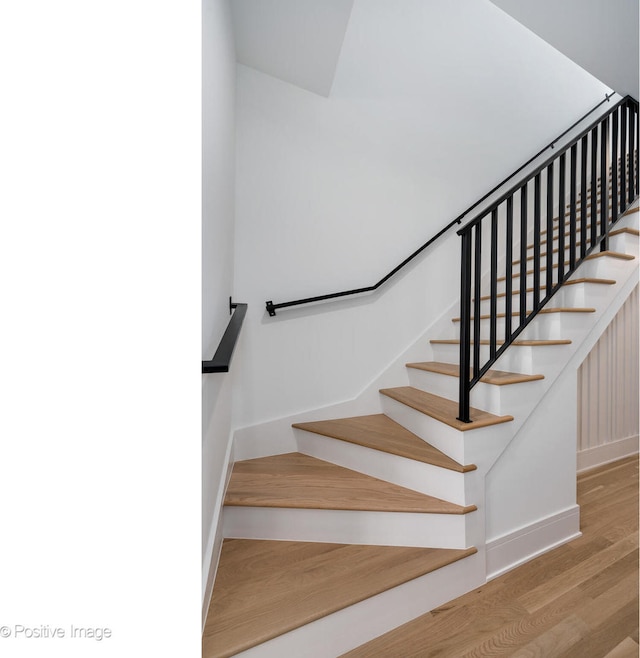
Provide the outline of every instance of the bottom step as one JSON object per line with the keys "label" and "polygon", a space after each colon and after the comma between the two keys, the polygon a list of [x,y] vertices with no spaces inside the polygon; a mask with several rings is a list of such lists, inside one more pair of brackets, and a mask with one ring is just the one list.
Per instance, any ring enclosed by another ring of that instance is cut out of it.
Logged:
{"label": "bottom step", "polygon": [[258,540],[225,539],[203,637],[203,658],[223,658],[231,656],[340,610],[476,553],[476,548],[458,550]]}

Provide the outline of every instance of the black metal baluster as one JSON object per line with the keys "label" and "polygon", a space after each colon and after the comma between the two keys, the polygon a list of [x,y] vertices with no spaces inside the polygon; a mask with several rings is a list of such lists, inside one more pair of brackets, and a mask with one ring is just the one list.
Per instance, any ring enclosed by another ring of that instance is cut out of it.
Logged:
{"label": "black metal baluster", "polygon": [[[559,223],[558,244],[558,283],[562,282],[564,275],[565,245],[565,221]],[[565,208],[566,192],[565,188],[566,184],[566,155],[564,152],[559,159],[559,180],[558,203],[560,208]],[[571,179],[575,196],[575,187],[576,183],[575,176],[576,152],[576,146],[574,145],[571,150]]]}
{"label": "black metal baluster", "polygon": [[619,204],[618,193],[618,141],[619,135],[618,108],[612,113],[611,155],[611,165],[612,171],[611,190],[612,188],[611,197],[612,208],[611,211],[611,220],[613,225],[617,221]]}
{"label": "black metal baluster", "polygon": [[598,135],[597,126],[591,131],[591,240],[590,247],[593,247],[597,238],[597,205],[598,153]]}
{"label": "black metal baluster", "polygon": [[600,250],[604,252],[607,248],[608,220],[608,208],[609,204],[608,197],[608,180],[609,176],[607,159],[608,153],[608,119],[606,116],[600,124],[601,130],[600,161],[601,178],[600,205],[600,235],[605,236],[601,243]]}
{"label": "black metal baluster", "polygon": [[629,195],[628,200],[629,204],[633,202],[637,187],[637,182],[635,179],[635,165],[634,167],[636,156],[635,133],[637,118],[637,113],[633,113],[633,107],[630,107],[629,136],[629,183],[628,187]]}
{"label": "black metal baluster", "polygon": [[635,174],[634,178],[635,182],[634,191],[634,200],[640,189],[640,176],[638,176],[638,146],[637,141],[640,136],[640,115],[638,112],[638,105],[636,102],[633,107],[633,114],[635,118],[635,123],[634,121],[636,139],[634,140],[633,151],[634,170]]}
{"label": "black metal baluster", "polygon": [[498,210],[497,207],[492,210],[491,217],[491,245],[490,278],[490,360],[495,359],[497,338],[497,271],[498,225]]}
{"label": "black metal baluster", "polygon": [[481,254],[482,232],[482,219],[475,226],[474,286],[473,336],[474,349],[473,347],[473,377],[480,371],[480,336],[481,322],[480,318],[481,312]]}
{"label": "black metal baluster", "polygon": [[620,140],[621,145],[620,164],[620,208],[624,209],[627,204],[627,128],[627,108],[625,104],[620,107],[621,115]]}
{"label": "black metal baluster", "polygon": [[[581,259],[585,257],[587,248],[587,170],[588,148],[588,137],[586,134],[581,141],[581,233]],[[576,231],[575,227],[576,201],[575,193],[572,190],[572,198],[571,202],[573,223],[570,229],[570,267],[573,271],[576,265]]]}
{"label": "black metal baluster", "polygon": [[[547,215],[546,220],[547,238],[546,261],[546,293],[545,298],[551,296],[553,285],[553,198],[554,176],[554,164],[552,161],[547,168],[547,206],[546,211]],[[561,203],[558,207],[564,215],[564,209]],[[564,217],[559,217],[560,226],[564,221]]]}
{"label": "black metal baluster", "polygon": [[520,238],[520,284],[519,307],[520,313],[519,322],[519,326],[523,325],[526,319],[526,309],[527,281],[526,268],[527,246],[527,214],[528,210],[527,205],[527,184],[525,183],[520,189],[521,216],[520,225],[521,223]]}
{"label": "black metal baluster", "polygon": [[505,250],[506,254],[505,258],[506,262],[505,285],[505,342],[509,342],[512,331],[512,280],[513,238],[513,194],[506,200],[506,239]]}
{"label": "black metal baluster", "polygon": [[459,414],[458,419],[464,422],[470,422],[469,414],[470,374],[470,337],[471,293],[471,245],[472,233],[470,229],[462,233],[461,272],[461,298],[460,343],[459,382]]}
{"label": "black metal baluster", "polygon": [[575,269],[576,263],[576,245],[577,241],[576,230],[576,195],[577,197],[576,182],[577,146],[574,144],[571,148],[569,159],[569,164],[570,168],[569,175],[569,194],[571,198],[569,208],[569,266],[571,270]]}
{"label": "black metal baluster", "polygon": [[541,220],[541,210],[540,206],[541,200],[541,177],[539,172],[535,177],[534,182],[534,226],[533,231],[534,242],[533,297],[533,309],[535,310],[539,307],[540,295],[540,242]]}

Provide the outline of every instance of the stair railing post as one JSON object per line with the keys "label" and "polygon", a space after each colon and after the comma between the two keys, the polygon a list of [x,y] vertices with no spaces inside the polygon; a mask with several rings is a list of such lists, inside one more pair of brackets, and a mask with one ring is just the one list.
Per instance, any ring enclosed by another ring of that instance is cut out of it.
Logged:
{"label": "stair railing post", "polygon": [[472,230],[467,230],[461,236],[462,240],[461,251],[461,279],[460,312],[461,316],[460,323],[460,350],[459,373],[459,414],[458,419],[463,422],[470,422],[470,404],[469,400],[470,390],[470,346],[471,332],[470,327],[471,317],[471,242]]}

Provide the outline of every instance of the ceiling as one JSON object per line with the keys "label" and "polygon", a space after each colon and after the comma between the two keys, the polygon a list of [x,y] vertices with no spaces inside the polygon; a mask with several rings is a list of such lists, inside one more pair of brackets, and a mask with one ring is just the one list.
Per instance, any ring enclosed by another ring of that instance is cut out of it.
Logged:
{"label": "ceiling", "polygon": [[[238,62],[317,94],[328,97],[331,91],[354,0],[230,0],[236,44],[236,57]],[[628,94],[639,98],[639,5],[638,0],[506,0],[490,0],[497,6],[608,86],[623,95]]]}
{"label": "ceiling", "polygon": [[329,96],[354,0],[231,0],[231,4],[236,44],[236,57],[238,62],[323,96]]}
{"label": "ceiling", "polygon": [[639,0],[529,0],[490,0],[497,6],[597,78],[622,95],[631,94],[634,98],[639,99]]}

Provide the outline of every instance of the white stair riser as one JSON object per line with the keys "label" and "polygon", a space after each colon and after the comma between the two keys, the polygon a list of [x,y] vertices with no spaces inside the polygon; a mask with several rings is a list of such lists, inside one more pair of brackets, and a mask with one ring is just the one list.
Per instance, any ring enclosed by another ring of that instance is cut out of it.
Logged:
{"label": "white stair riser", "polygon": [[464,433],[411,408],[404,404],[381,394],[383,412],[400,424],[461,464],[465,464],[464,447]]}
{"label": "white stair riser", "polygon": [[[590,326],[594,313],[573,313],[564,312],[560,313],[541,313],[537,315],[518,337],[521,340],[537,340],[574,339],[582,333],[586,327]],[[503,341],[505,333],[506,318],[496,318],[496,333],[498,342]],[[480,335],[482,340],[488,340],[490,336],[490,319],[482,319],[480,323]],[[519,325],[519,316],[511,316],[511,332],[515,331]],[[471,325],[472,334],[474,327],[474,321]]]}
{"label": "white stair riser", "polygon": [[446,548],[468,548],[467,527],[474,512],[467,514],[428,514],[397,512],[386,512],[250,507],[224,507],[223,534],[225,538],[239,538],[377,545]]}
{"label": "white stair riser", "polygon": [[[499,359],[493,367],[495,369],[526,374],[546,373],[560,360],[565,358],[571,345],[529,346],[512,345]],[[437,344],[432,344],[434,355],[434,360],[450,363],[459,363],[459,345]],[[481,366],[486,362],[489,356],[489,346],[482,345],[480,350]]]}
{"label": "white stair riser", "polygon": [[576,278],[584,277],[607,278],[612,279],[617,281],[627,273],[629,260],[607,257],[599,257],[587,260],[581,265],[576,274]]}
{"label": "white stair riser", "polygon": [[[470,396],[470,403],[472,407],[484,410],[496,415],[515,415],[522,399],[529,399],[533,396],[537,396],[543,388],[542,380],[500,386],[479,382],[472,388]],[[410,384],[416,388],[450,399],[457,399],[459,394],[459,378],[451,376],[410,368],[408,368]]]}
{"label": "white stair riser", "polygon": [[[622,272],[621,267],[624,268],[624,260],[608,257],[587,260],[583,262],[571,278],[605,278],[616,279],[615,272]],[[526,276],[527,287],[533,287],[534,277],[533,272]],[[546,274],[546,270],[542,270],[540,274],[541,285],[544,285]],[[505,282],[501,280],[498,284],[498,291],[501,292],[505,290]],[[520,277],[514,277],[513,282],[514,288],[520,286]],[[557,279],[557,273],[554,269],[554,283]],[[483,289],[483,296],[489,293]],[[514,267],[514,274],[518,271]]]}
{"label": "white stair riser", "polygon": [[617,234],[609,238],[609,249],[613,251],[634,255],[638,254],[638,246],[639,240],[638,236],[628,233],[623,233],[621,234]]}
{"label": "white stair riser", "polygon": [[[598,300],[607,300],[607,288],[609,284],[581,283],[563,286],[560,290],[556,292],[547,304],[548,308],[586,307],[588,306],[597,308]],[[506,309],[506,297],[497,297],[497,313],[504,313]],[[512,311],[519,312],[520,295],[515,293],[512,297]],[[481,314],[488,314],[490,311],[490,300],[481,300]],[[526,293],[526,307],[529,311],[533,306],[533,292]],[[587,304],[587,295],[589,299]]]}
{"label": "white stair riser", "polygon": [[303,453],[416,491],[461,505],[473,504],[468,496],[470,487],[465,484],[474,472],[464,473],[458,472],[339,440],[301,430],[296,430],[299,451]]}
{"label": "white stair riser", "polygon": [[632,212],[634,213],[629,213],[620,218],[615,228],[621,227],[625,227],[639,229],[640,227],[640,212]]}
{"label": "white stair riser", "polygon": [[[510,372],[522,372],[526,374],[542,373],[547,377],[555,376],[563,363],[573,351],[573,344],[562,344],[560,345],[511,346],[498,360],[492,367],[498,370],[504,370]],[[520,369],[520,364],[528,370]]]}

